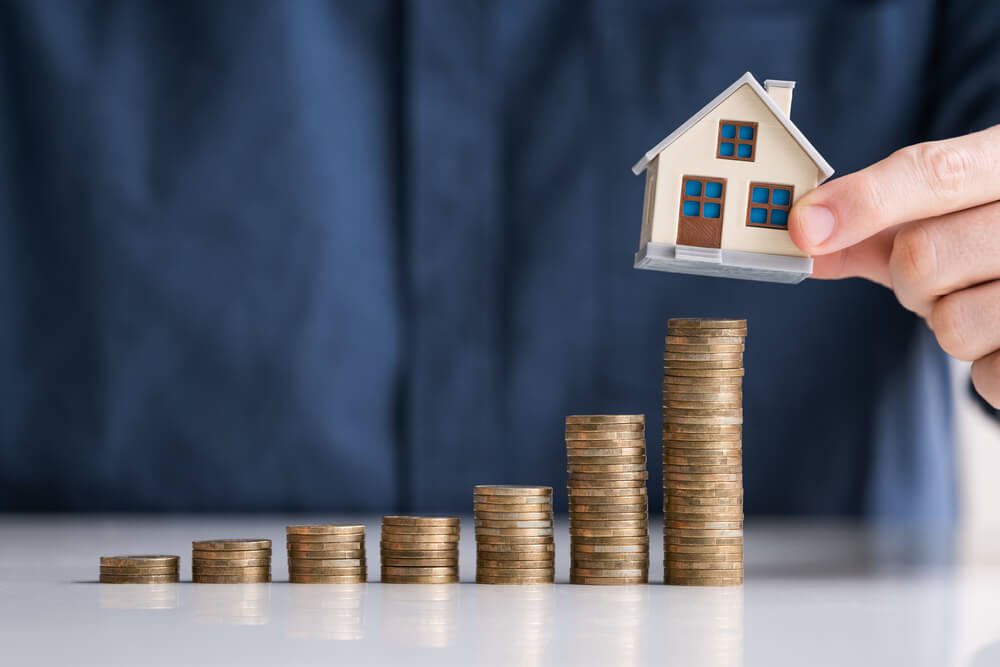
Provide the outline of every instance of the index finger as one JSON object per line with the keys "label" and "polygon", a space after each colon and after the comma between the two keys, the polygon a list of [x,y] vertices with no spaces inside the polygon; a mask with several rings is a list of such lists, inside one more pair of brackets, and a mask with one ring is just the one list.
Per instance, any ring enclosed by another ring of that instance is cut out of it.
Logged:
{"label": "index finger", "polygon": [[883,230],[903,223],[977,206],[1000,198],[1000,124],[983,131],[948,140],[924,143],[904,148],[873,165],[825,184],[804,195],[791,210],[788,231],[801,249],[811,255],[824,255],[853,245]]}

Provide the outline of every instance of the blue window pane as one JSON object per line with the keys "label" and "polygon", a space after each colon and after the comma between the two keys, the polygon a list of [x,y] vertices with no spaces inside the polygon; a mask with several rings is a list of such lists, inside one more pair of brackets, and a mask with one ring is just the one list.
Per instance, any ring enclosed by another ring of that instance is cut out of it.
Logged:
{"label": "blue window pane", "polygon": [[772,203],[776,205],[787,206],[789,203],[790,196],[789,195],[789,191],[780,189],[774,189],[772,196]]}
{"label": "blue window pane", "polygon": [[715,203],[705,203],[703,211],[705,218],[719,218],[720,214],[720,205]]}
{"label": "blue window pane", "polygon": [[722,184],[718,182],[707,182],[705,186],[705,196],[711,198],[720,198],[722,194]]}
{"label": "blue window pane", "polygon": [[734,144],[730,142],[722,142],[720,146],[720,156],[725,157],[730,157],[734,155]]}
{"label": "blue window pane", "polygon": [[752,193],[752,202],[767,204],[768,202],[769,189],[762,187],[754,187]]}
{"label": "blue window pane", "polygon": [[691,217],[697,217],[699,214],[699,203],[695,201],[691,201],[685,200],[683,206],[683,215]]}
{"label": "blue window pane", "polygon": [[771,217],[770,224],[774,226],[779,226],[783,227],[787,226],[788,214],[785,210],[773,209],[771,211]]}
{"label": "blue window pane", "polygon": [[687,180],[685,183],[684,189],[687,196],[700,196],[701,192],[701,183],[698,181]]}
{"label": "blue window pane", "polygon": [[750,213],[750,222],[756,224],[765,224],[766,222],[767,210],[763,208],[752,207]]}
{"label": "blue window pane", "polygon": [[722,137],[729,139],[735,138],[736,134],[736,126],[729,124],[723,124],[721,130]]}
{"label": "blue window pane", "polygon": [[737,149],[737,153],[738,157],[745,158],[750,158],[752,151],[752,146],[749,144],[740,144]]}
{"label": "blue window pane", "polygon": [[744,126],[739,128],[739,138],[743,140],[752,140],[754,135],[754,129],[755,128],[751,127]]}

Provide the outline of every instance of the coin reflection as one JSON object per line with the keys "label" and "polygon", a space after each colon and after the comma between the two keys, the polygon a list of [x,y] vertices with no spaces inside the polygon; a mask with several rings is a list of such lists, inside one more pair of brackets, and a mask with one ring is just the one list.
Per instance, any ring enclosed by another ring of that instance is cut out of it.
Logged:
{"label": "coin reflection", "polygon": [[175,584],[116,584],[98,586],[99,592],[99,607],[106,609],[129,609],[142,610],[173,609],[178,607],[180,598],[179,585]]}
{"label": "coin reflection", "polygon": [[458,629],[459,609],[458,598],[459,586],[452,584],[380,584],[382,631],[385,638],[397,644],[429,648],[449,646],[455,642]]}
{"label": "coin reflection", "polygon": [[574,586],[571,626],[574,630],[574,649],[579,652],[580,662],[613,665],[623,667],[648,663],[642,652],[644,618],[643,609],[647,603],[648,591],[646,586]]}
{"label": "coin reflection", "polygon": [[680,658],[682,663],[704,665],[708,667],[733,667],[743,664],[744,646],[743,617],[743,588],[711,588],[705,587],[682,590],[671,598],[670,624],[663,624],[662,633],[672,656]]}
{"label": "coin reflection", "polygon": [[554,614],[554,587],[550,585],[506,585],[502,586],[477,586],[475,590],[477,619],[489,619],[488,625],[477,626],[477,646],[499,664],[531,666],[552,664],[552,660],[546,658],[546,650],[551,640],[552,629],[549,623]]}
{"label": "coin reflection", "polygon": [[363,640],[364,599],[366,594],[366,584],[335,584],[333,585],[309,585],[289,587],[289,607],[287,619],[286,636],[293,639],[347,640]]}
{"label": "coin reflection", "polygon": [[193,613],[197,622],[205,624],[259,625],[269,623],[270,605],[270,584],[202,584],[191,587],[193,602]]}

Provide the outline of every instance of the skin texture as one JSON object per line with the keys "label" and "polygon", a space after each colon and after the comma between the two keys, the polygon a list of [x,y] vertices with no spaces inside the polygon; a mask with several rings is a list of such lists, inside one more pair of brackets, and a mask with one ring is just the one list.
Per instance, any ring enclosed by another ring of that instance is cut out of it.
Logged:
{"label": "skin texture", "polygon": [[909,146],[862,170],[828,182],[801,198],[790,213],[789,230],[794,241],[815,259],[814,277],[821,279],[864,277],[892,289],[902,305],[923,317],[945,351],[957,359],[972,361],[972,378],[977,391],[992,405],[1000,409],[1000,124],[983,131],[951,139]]}

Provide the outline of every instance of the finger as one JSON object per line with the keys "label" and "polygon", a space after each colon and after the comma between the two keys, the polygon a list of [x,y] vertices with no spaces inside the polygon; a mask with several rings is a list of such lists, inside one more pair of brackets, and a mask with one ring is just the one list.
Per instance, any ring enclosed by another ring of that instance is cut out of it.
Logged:
{"label": "finger", "polygon": [[854,277],[861,277],[891,288],[891,279],[889,271],[889,265],[896,229],[894,228],[880,233],[860,243],[828,255],[821,255],[813,258],[814,262],[812,278],[823,279],[838,279]]}
{"label": "finger", "polygon": [[1000,409],[1000,351],[996,351],[972,363],[972,381],[977,391],[992,407]]}
{"label": "finger", "polygon": [[1000,348],[1000,304],[1000,281],[993,281],[978,286],[951,293],[939,299],[932,308],[927,320],[943,350],[955,358],[968,361],[976,360]]}
{"label": "finger", "polygon": [[950,140],[920,144],[902,149],[870,167],[827,183],[804,195],[792,209],[789,222],[790,235],[803,251],[811,255],[827,254],[845,248],[888,228],[906,222],[932,217],[983,204],[1000,198],[1000,125],[983,131]]}
{"label": "finger", "polygon": [[889,271],[893,288],[900,302],[907,308],[926,317],[940,297],[981,283],[1000,278],[1000,201],[994,203],[906,225],[896,235],[889,264]]}

